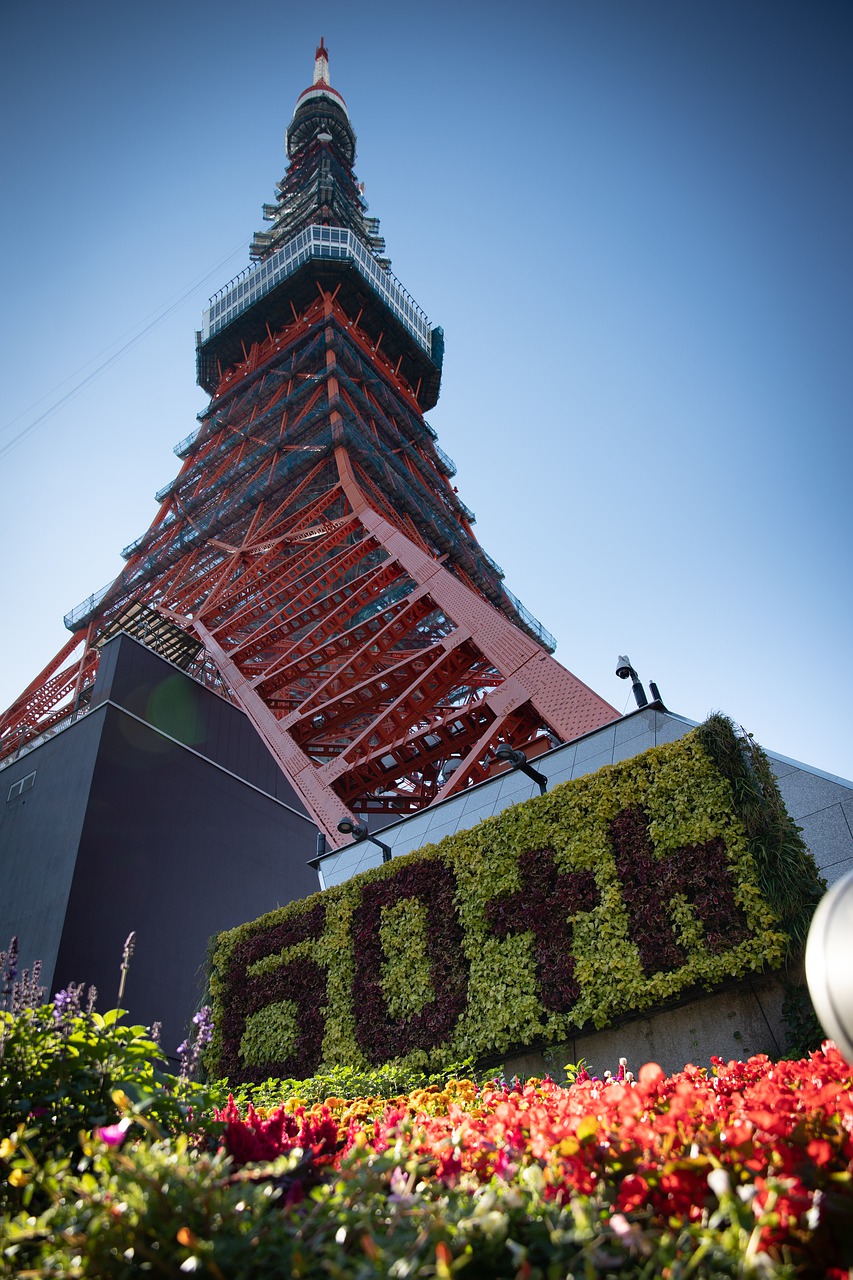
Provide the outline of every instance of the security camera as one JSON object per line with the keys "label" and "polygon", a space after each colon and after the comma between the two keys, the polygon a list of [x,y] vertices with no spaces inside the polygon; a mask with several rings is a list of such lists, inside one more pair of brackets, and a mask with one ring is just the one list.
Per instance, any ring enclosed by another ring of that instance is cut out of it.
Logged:
{"label": "security camera", "polygon": [[621,679],[632,679],[632,691],[638,708],[642,709],[648,705],[648,700],[644,689],[635,669],[633,668],[627,655],[620,655],[617,660],[616,676]]}

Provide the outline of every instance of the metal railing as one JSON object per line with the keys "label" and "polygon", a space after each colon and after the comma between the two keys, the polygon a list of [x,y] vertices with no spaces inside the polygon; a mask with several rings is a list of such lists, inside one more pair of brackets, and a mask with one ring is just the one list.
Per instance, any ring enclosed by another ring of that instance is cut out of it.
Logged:
{"label": "metal railing", "polygon": [[104,599],[114,584],[115,578],[98,591],[92,594],[66,614],[63,619],[64,625],[69,631],[74,632],[77,628],[78,623],[92,614]]}
{"label": "metal railing", "polygon": [[303,263],[313,258],[333,258],[350,261],[424,350],[432,357],[432,333],[428,318],[401,283],[388,268],[382,266],[356,234],[350,230],[311,224],[260,262],[247,268],[210,299],[210,304],[203,314],[201,342],[207,341],[298,269]]}
{"label": "metal railing", "polygon": [[453,459],[442,449],[436,444],[433,445],[442,465],[443,472],[449,477],[457,475],[457,467]]}
{"label": "metal railing", "polygon": [[147,531],[145,533],[139,536],[133,541],[122,549],[121,555],[126,561],[130,558],[143,542],[147,535]]}
{"label": "metal railing", "polygon": [[498,562],[483,549],[481,548],[483,556],[486,561],[501,579],[505,577],[504,571]]}
{"label": "metal railing", "polygon": [[540,642],[550,653],[556,649],[556,639],[543,625],[506,586],[502,584],[502,591],[509,599],[513,608],[522,620],[527,628],[536,635]]}
{"label": "metal railing", "polygon": [[9,754],[0,761],[0,772],[70,726],[89,713],[91,709],[89,706],[81,706],[35,737],[27,740],[13,754]]}
{"label": "metal railing", "polygon": [[174,446],[173,451],[176,456],[180,458],[184,458],[201,430],[201,426],[198,426],[191,432]]}

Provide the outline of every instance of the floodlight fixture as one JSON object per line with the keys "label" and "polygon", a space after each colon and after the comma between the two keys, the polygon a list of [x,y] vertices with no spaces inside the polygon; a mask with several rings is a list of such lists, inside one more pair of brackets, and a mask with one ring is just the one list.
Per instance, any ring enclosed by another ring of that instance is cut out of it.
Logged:
{"label": "floodlight fixture", "polygon": [[462,764],[462,758],[459,756],[451,756],[440,765],[438,780],[438,785],[443,785],[456,773]]}
{"label": "floodlight fixture", "polygon": [[382,850],[383,862],[389,862],[392,858],[392,853],[390,847],[376,837],[370,834],[366,824],[351,818],[342,818],[337,825],[337,829],[341,834],[350,835],[355,843],[367,840],[375,844]]}
{"label": "floodlight fixture", "polygon": [[513,770],[517,770],[523,773],[537,783],[541,794],[546,794],[548,781],[547,776],[536,770],[530,765],[524,752],[505,742],[498,744],[494,752],[495,759],[509,764]]}

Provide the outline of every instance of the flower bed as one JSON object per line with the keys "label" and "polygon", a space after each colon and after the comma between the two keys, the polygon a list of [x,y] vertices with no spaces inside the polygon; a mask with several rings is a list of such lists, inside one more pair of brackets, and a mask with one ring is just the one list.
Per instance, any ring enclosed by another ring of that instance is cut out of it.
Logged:
{"label": "flower bed", "polygon": [[217,1122],[196,1122],[196,1138],[164,1137],[125,1099],[121,1139],[86,1140],[77,1170],[29,1162],[22,1139],[0,1145],[0,1167],[12,1201],[34,1190],[52,1203],[40,1214],[25,1208],[1,1224],[7,1274],[74,1277],[194,1274],[231,1280],[263,1274],[314,1277],[510,1277],[527,1280],[567,1277],[779,1277],[846,1277],[853,1260],[853,1072],[830,1043],[807,1059],[774,1063],[762,1055],[743,1062],[715,1062],[712,1074],[691,1066],[668,1078],[654,1063],[643,1066],[635,1080],[621,1065],[617,1078],[591,1079],[584,1072],[564,1087],[547,1080],[436,1083],[393,1097],[328,1098],[309,1106],[294,1094],[272,1108],[224,1105]]}
{"label": "flower bed", "polygon": [[[366,1168],[384,1167],[392,1203],[407,1205],[411,1214],[452,1189],[471,1196],[468,1213],[447,1236],[445,1262],[463,1263],[473,1237],[504,1247],[506,1274],[531,1275],[528,1247],[513,1238],[514,1214],[524,1205],[536,1218],[546,1206],[570,1213],[570,1254],[577,1251],[579,1222],[591,1227],[584,1249],[595,1270],[651,1273],[649,1261],[689,1264],[683,1274],[696,1271],[704,1252],[716,1253],[724,1238],[737,1239],[765,1273],[779,1263],[794,1273],[844,1276],[853,1258],[853,1071],[829,1042],[806,1061],[774,1063],[763,1054],[745,1062],[715,1060],[713,1074],[691,1066],[668,1079],[656,1064],[643,1066],[636,1081],[621,1063],[617,1078],[591,1079],[584,1070],[568,1088],[546,1079],[478,1087],[469,1081],[452,1081],[389,1100],[331,1098],[308,1109],[294,1099],[267,1113],[250,1107],[242,1117],[232,1101],[221,1113],[227,1150],[241,1160],[309,1150],[328,1180],[343,1169],[348,1181]],[[297,1182],[289,1188],[290,1204],[302,1198]]]}

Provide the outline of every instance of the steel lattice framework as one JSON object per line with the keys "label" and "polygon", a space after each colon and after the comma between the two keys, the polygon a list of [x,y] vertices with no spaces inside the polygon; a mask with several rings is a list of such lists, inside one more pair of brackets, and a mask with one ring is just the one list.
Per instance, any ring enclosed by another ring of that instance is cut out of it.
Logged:
{"label": "steel lattice framework", "polygon": [[255,265],[213,299],[199,341],[199,381],[213,396],[198,431],[175,449],[184,462],[175,480],[157,495],[161,505],[150,529],[124,552],[128,565],[115,581],[66,617],[72,639],[0,720],[0,750],[6,755],[86,708],[104,641],[126,630],[242,707],[332,844],[342,843],[336,827],[345,816],[412,812],[486,777],[499,741],[534,752],[545,740],[568,740],[616,718],[616,711],[551,657],[546,634],[502,584],[502,571],[480,547],[470,527],[473,518],[450,483],[454,470],[423,416],[438,395],[443,340],[391,274],[376,220],[369,218],[352,170],[356,142],[343,99],[329,84],[326,49],[320,42],[313,85],[300,96],[288,134],[289,169],[265,215],[274,227],[254,239]]}

